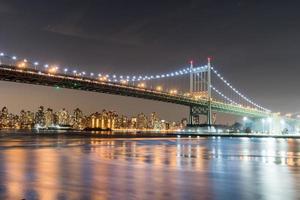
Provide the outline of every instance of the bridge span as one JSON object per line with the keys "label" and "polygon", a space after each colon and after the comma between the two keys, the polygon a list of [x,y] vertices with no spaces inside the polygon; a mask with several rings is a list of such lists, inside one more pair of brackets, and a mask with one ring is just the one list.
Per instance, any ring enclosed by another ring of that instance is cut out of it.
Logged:
{"label": "bridge span", "polygon": [[[29,68],[23,69],[16,66],[6,65],[0,65],[0,80],[21,83],[38,85],[71,89],[110,94],[140,98],[176,104],[190,107],[191,113],[200,115],[206,113],[209,102],[207,99],[195,99],[191,97],[180,94],[172,94],[162,91],[158,91],[154,89],[143,88],[131,85],[112,82],[104,81],[92,78],[71,75],[60,73],[52,73],[45,71],[41,71]],[[259,110],[255,108],[245,107],[240,105],[232,104],[211,100],[210,102],[212,111],[250,117],[257,118],[265,118],[271,115],[269,112]]]}

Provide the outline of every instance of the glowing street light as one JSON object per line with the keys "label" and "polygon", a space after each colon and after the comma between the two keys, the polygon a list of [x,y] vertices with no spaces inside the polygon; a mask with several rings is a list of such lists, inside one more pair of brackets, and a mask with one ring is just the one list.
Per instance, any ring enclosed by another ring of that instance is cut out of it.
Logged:
{"label": "glowing street light", "polygon": [[139,83],[137,86],[141,88],[145,88],[146,86],[146,84],[144,83]]}
{"label": "glowing street light", "polygon": [[108,77],[106,76],[102,76],[104,77],[100,76],[99,79],[101,81],[107,81]]}
{"label": "glowing street light", "polygon": [[272,123],[273,119],[270,117],[267,118],[268,123]]}
{"label": "glowing street light", "polygon": [[17,66],[20,68],[26,68],[27,65],[26,62],[20,62],[20,64],[19,62]]}
{"label": "glowing street light", "polygon": [[158,91],[162,91],[163,90],[162,86],[157,86],[156,89]]}
{"label": "glowing street light", "polygon": [[260,120],[262,121],[262,125],[263,133],[265,132],[265,119]]}
{"label": "glowing street light", "polygon": [[291,113],[287,113],[286,116],[287,117],[291,117],[293,115]]}
{"label": "glowing street light", "polygon": [[179,92],[175,89],[172,90],[171,89],[169,93],[175,95]]}
{"label": "glowing street light", "polygon": [[270,133],[272,129],[272,124],[273,120],[270,116],[269,118],[268,116],[267,121],[269,124],[269,133]]}
{"label": "glowing street light", "polygon": [[248,118],[247,117],[243,117],[243,120],[244,122],[248,120]]}
{"label": "glowing street light", "polygon": [[52,66],[48,71],[50,72],[48,73],[53,73],[53,74],[57,72],[59,68],[56,66]]}
{"label": "glowing street light", "polygon": [[123,84],[127,84],[128,82],[129,81],[122,79],[124,80],[120,80],[120,83]]}
{"label": "glowing street light", "polygon": [[37,66],[40,64],[37,62],[32,63],[34,64],[35,71],[37,68]]}

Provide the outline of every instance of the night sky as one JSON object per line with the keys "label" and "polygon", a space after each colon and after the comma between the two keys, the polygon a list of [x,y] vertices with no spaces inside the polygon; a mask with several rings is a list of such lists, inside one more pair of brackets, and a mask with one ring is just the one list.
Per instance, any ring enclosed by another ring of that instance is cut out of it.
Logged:
{"label": "night sky", "polygon": [[[87,0],[83,1],[67,0],[25,0],[0,0],[0,51],[26,58],[32,58],[41,62],[72,66],[88,71],[125,74],[138,74],[166,72],[177,69],[192,59],[199,63],[205,63],[208,55],[214,57],[213,63],[224,76],[235,86],[259,103],[273,111],[290,112],[300,111],[299,97],[300,48],[300,2],[294,1],[266,1],[262,0],[240,1],[193,0],[177,1],[145,1]],[[88,113],[105,108],[112,109],[125,114],[134,114],[141,111],[148,112],[155,111],[168,119],[179,119],[187,114],[187,108],[175,105],[131,98],[86,92],[27,85],[5,82],[0,82],[0,107],[7,105],[12,112],[19,112],[21,108],[36,110],[40,104],[58,109],[64,107],[71,109],[78,106]]]}

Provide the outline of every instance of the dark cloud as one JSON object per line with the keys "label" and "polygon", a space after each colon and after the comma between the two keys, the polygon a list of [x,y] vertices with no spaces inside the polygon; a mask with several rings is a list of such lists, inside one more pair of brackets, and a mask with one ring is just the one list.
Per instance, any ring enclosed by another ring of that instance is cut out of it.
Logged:
{"label": "dark cloud", "polygon": [[[287,3],[263,0],[259,1],[248,1],[244,0],[222,1],[213,0],[199,1],[145,1],[89,0],[85,1],[65,0],[40,1],[36,0],[20,1],[21,0],[0,1],[0,49],[25,57],[31,57],[40,61],[53,62],[63,65],[74,66],[85,70],[127,74],[134,72],[138,74],[173,70],[183,65],[192,58],[199,63],[204,63],[208,55],[212,55],[214,59],[214,65],[238,88],[260,103],[276,111],[287,112],[300,109],[298,102],[300,95],[297,91],[300,83],[298,76],[299,72],[298,65],[300,58],[298,48],[300,44],[299,34],[300,30],[299,24],[300,14],[298,10],[300,3],[295,1]],[[119,104],[115,98],[115,105]],[[17,94],[12,98],[17,98]]]}

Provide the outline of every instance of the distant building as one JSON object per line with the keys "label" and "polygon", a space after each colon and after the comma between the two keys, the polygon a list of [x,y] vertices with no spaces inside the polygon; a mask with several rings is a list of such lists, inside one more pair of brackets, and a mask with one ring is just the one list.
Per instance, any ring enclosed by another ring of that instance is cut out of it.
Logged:
{"label": "distant building", "polygon": [[76,108],[73,113],[73,116],[71,118],[71,123],[70,123],[74,129],[83,129],[85,128],[84,119],[83,112],[78,108]]}
{"label": "distant building", "polygon": [[116,123],[118,116],[115,111],[109,111],[103,110],[102,113],[98,113],[98,112],[91,114],[88,118],[88,127],[93,128],[109,129],[113,130],[114,128],[115,130],[118,125]]}
{"label": "distant building", "polygon": [[30,129],[34,127],[34,114],[33,112],[21,110],[19,118],[19,124],[21,129]]}
{"label": "distant building", "polygon": [[136,129],[143,130],[147,129],[160,130],[177,129],[182,127],[186,125],[187,123],[186,119],[182,120],[181,123],[175,123],[177,122],[170,123],[164,120],[160,120],[155,112],[151,113],[148,117],[143,113],[139,113],[136,117],[132,117],[130,118],[124,115],[119,116],[115,111],[108,111],[104,109],[100,112],[96,112],[86,117],[78,107],[74,110],[72,115],[69,114],[67,110],[63,108],[57,112],[55,112],[49,107],[46,111],[41,105],[35,113],[30,111],[21,110],[20,114],[16,115],[9,113],[7,107],[3,107],[0,112],[0,128],[28,129],[30,129],[34,127],[39,128],[49,128],[56,125],[63,126],[71,127],[75,129],[81,130],[88,127],[90,128],[113,129],[111,130],[122,129]]}
{"label": "distant building", "polygon": [[159,129],[159,119],[156,113],[157,112],[152,112],[150,116],[149,122],[148,124],[148,128],[151,129]]}
{"label": "distant building", "polygon": [[45,123],[46,121],[44,107],[42,106],[41,105],[35,115],[35,122],[36,126],[41,127],[45,127]]}
{"label": "distant building", "polygon": [[54,117],[53,110],[49,108],[45,111],[45,126],[46,128],[50,127],[54,125]]}
{"label": "distant building", "polygon": [[7,107],[3,107],[0,114],[0,122],[1,128],[9,128],[9,115]]}
{"label": "distant building", "polygon": [[137,115],[137,129],[143,130],[141,129],[147,129],[148,127],[147,118],[145,114],[143,113],[141,113]]}
{"label": "distant building", "polygon": [[69,125],[70,121],[70,116],[68,112],[64,107],[62,110],[61,108],[61,110],[57,112],[57,116],[58,120],[57,121],[58,125],[64,126]]}

